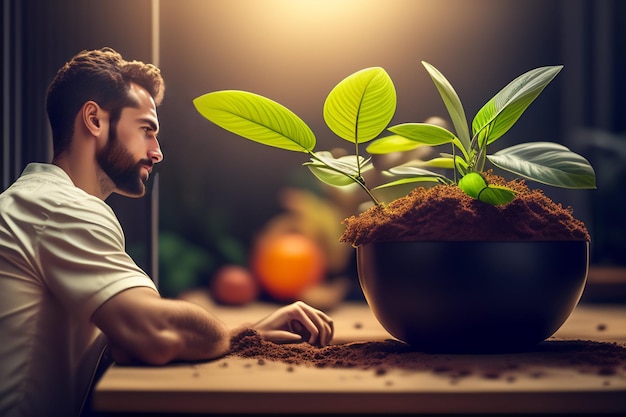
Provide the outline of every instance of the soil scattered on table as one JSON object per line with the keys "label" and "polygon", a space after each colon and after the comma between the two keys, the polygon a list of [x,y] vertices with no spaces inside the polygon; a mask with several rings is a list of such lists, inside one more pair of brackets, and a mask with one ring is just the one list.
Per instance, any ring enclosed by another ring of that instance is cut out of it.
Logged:
{"label": "soil scattered on table", "polygon": [[[263,339],[254,329],[247,329],[232,337],[230,356],[257,359],[257,365],[264,365],[266,361],[278,361],[286,364],[322,368],[348,368],[374,371],[377,376],[384,375],[391,370],[395,369],[430,372],[451,378],[451,383],[455,383],[459,378],[473,375],[488,379],[502,379],[512,383],[517,378],[509,373],[523,373],[532,378],[541,378],[546,375],[536,368],[560,368],[574,369],[581,373],[595,374],[602,376],[617,376],[626,377],[626,344],[581,340],[568,340],[548,339],[532,350],[520,353],[491,355],[445,355],[423,353],[412,349],[409,345],[393,339],[377,341],[356,342],[318,347],[306,343],[294,344],[276,344]],[[294,372],[293,367],[289,367],[288,372]]]}
{"label": "soil scattered on table", "polygon": [[485,176],[489,184],[506,186],[517,192],[516,198],[506,205],[494,206],[480,201],[468,196],[457,185],[438,185],[428,188],[418,187],[405,196],[391,202],[384,207],[375,206],[357,216],[352,216],[342,221],[346,228],[339,241],[357,246],[375,241],[404,240],[435,241],[473,241],[478,240],[503,241],[590,240],[590,236],[583,222],[573,217],[573,209],[569,207],[565,208],[548,197],[539,189],[531,190],[524,181],[518,179],[509,181],[488,171]]}

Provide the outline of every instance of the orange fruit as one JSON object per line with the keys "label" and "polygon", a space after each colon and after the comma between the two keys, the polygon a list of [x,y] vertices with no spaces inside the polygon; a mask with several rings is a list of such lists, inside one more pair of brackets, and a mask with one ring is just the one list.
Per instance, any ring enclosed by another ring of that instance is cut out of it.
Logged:
{"label": "orange fruit", "polygon": [[280,301],[291,301],[297,299],[302,291],[324,280],[327,267],[326,255],[315,241],[305,235],[296,233],[283,233],[268,236],[257,241],[252,252],[250,266],[252,271],[267,294]]}

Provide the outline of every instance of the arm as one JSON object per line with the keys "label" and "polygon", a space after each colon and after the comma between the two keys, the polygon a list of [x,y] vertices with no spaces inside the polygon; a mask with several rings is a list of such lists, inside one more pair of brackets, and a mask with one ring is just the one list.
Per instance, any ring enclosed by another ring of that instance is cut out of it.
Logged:
{"label": "arm", "polygon": [[[136,287],[124,291],[112,297],[94,312],[92,319],[108,338],[114,360],[120,364],[129,364],[137,361],[154,365],[161,365],[176,360],[206,360],[220,357],[228,353],[232,334],[223,323],[204,309],[187,301],[161,298],[155,291],[146,287]],[[300,301],[278,309],[252,326],[265,338],[276,343],[298,343],[303,341],[320,346],[329,345],[334,333],[333,320],[324,313]]]}
{"label": "arm", "polygon": [[105,334],[109,340],[114,360],[119,363],[125,364],[137,361],[155,365],[161,365],[176,360],[204,360],[216,358],[225,355],[230,349],[230,333],[223,323],[205,310],[195,304],[180,300],[165,299],[148,287],[136,287],[121,292],[107,301],[93,313],[92,320]]}

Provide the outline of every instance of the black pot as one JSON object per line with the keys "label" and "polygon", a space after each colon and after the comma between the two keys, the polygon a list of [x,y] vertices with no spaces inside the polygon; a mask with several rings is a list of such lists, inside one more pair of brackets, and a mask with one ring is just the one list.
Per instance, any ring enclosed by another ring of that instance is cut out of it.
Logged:
{"label": "black pot", "polygon": [[392,336],[422,351],[434,353],[502,353],[528,350],[548,338],[561,327],[579,301],[586,283],[589,261],[589,242],[583,241],[486,242],[478,241],[465,242],[445,241],[430,242],[414,241],[410,242],[378,242],[359,246],[356,251],[360,285],[371,310],[379,322]]}

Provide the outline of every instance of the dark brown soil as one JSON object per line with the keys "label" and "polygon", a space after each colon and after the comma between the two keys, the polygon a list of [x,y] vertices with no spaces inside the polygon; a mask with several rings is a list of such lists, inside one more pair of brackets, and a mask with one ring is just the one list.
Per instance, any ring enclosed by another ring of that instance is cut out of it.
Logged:
{"label": "dark brown soil", "polygon": [[339,240],[358,246],[375,241],[406,240],[435,241],[520,241],[591,240],[583,222],[573,217],[573,211],[571,207],[566,208],[550,199],[539,189],[531,190],[523,180],[507,181],[500,177],[487,172],[486,176],[488,183],[506,186],[518,192],[516,198],[510,203],[500,206],[493,206],[470,197],[455,185],[438,185],[428,188],[418,187],[406,196],[398,199],[385,206],[375,206],[357,216],[347,217],[342,223],[347,227]]}
{"label": "dark brown soil", "polygon": [[450,377],[453,381],[459,378],[472,375],[488,379],[506,378],[511,383],[514,376],[526,375],[537,379],[543,376],[537,368],[545,370],[560,368],[574,369],[581,373],[589,373],[608,377],[613,376],[626,377],[626,346],[622,344],[582,340],[562,340],[550,339],[538,345],[534,350],[522,353],[493,355],[441,355],[424,353],[414,350],[408,345],[395,340],[357,342],[317,347],[307,343],[293,344],[277,344],[264,340],[254,329],[245,329],[233,338],[230,356],[257,359],[259,365],[264,365],[266,361],[278,361],[286,364],[321,368],[345,368],[373,370],[380,376],[393,369],[399,369],[430,372]]}

